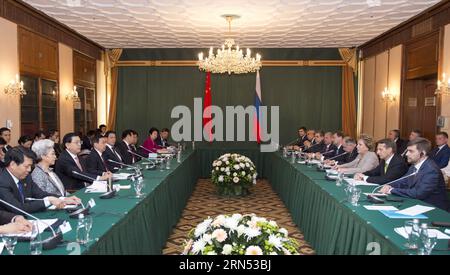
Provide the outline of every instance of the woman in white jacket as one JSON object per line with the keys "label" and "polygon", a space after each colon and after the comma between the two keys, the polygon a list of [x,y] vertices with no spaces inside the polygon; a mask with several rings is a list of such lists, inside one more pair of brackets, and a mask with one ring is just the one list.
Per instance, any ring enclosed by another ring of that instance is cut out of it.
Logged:
{"label": "woman in white jacket", "polygon": [[358,152],[358,156],[352,162],[340,165],[336,167],[338,171],[343,173],[348,174],[364,173],[371,170],[375,168],[379,165],[379,160],[375,152],[372,151],[374,147],[374,143],[372,138],[368,135],[362,134],[358,140],[357,148]]}

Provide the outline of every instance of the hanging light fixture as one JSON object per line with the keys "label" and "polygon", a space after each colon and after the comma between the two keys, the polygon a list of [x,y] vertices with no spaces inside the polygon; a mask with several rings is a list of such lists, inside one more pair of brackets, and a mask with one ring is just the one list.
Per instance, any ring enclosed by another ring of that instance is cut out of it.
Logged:
{"label": "hanging light fixture", "polygon": [[228,23],[228,36],[221,48],[217,50],[215,55],[211,46],[208,56],[204,58],[203,52],[199,53],[198,58],[199,58],[198,65],[200,70],[208,72],[217,73],[239,74],[255,72],[260,69],[262,65],[261,60],[261,55],[257,53],[255,57],[251,57],[251,50],[247,48],[245,55],[237,44],[234,48],[235,42],[231,35],[231,21],[241,17],[237,15],[222,15]]}

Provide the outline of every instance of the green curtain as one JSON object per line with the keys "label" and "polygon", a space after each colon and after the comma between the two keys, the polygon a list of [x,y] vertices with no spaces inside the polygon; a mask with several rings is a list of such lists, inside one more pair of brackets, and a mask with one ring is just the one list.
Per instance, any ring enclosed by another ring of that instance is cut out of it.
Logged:
{"label": "green curtain", "polygon": [[[260,70],[263,106],[280,106],[280,142],[284,144],[296,138],[298,127],[303,126],[328,130],[341,130],[341,108],[342,72],[340,67],[264,67]],[[190,108],[193,116],[194,97],[203,97],[205,81],[205,74],[194,67],[119,67],[116,130],[120,132],[127,128],[131,128],[139,131],[141,143],[147,136],[148,130],[154,126],[160,129],[164,127],[170,128],[176,120],[170,117],[172,108],[178,105],[185,105]],[[211,80],[212,98],[212,104],[220,106],[225,113],[225,106],[243,105],[244,107],[254,104],[256,73],[241,75],[226,75],[212,74]],[[270,131],[270,117],[269,120],[269,133]]]}

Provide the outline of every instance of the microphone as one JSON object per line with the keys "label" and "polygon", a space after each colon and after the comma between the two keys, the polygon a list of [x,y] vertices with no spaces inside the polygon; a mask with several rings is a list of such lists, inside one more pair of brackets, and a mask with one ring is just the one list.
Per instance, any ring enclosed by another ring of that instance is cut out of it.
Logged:
{"label": "microphone", "polygon": [[150,153],[158,153],[156,152],[146,148],[141,145],[139,147]]}
{"label": "microphone", "polygon": [[297,138],[293,140],[286,145],[287,146],[288,146],[299,140],[301,138]]}
{"label": "microphone", "polygon": [[136,153],[130,150],[128,150],[129,153],[142,158],[145,159],[147,159],[153,166],[153,167],[157,164],[151,160],[150,159],[146,157]]}
{"label": "microphone", "polygon": [[0,202],[26,215],[27,216],[32,218],[38,222],[40,222],[48,226],[52,232],[53,236],[48,238],[48,239],[42,241],[43,248],[44,250],[48,250],[56,248],[58,244],[62,242],[63,240],[63,236],[62,232],[60,232],[56,233],[52,227],[47,223],[43,221],[31,214],[7,202],[1,199],[0,198]]}
{"label": "microphone", "polygon": [[121,165],[122,166],[123,166],[135,169],[135,170],[138,169],[137,167],[130,165],[120,162],[117,162],[113,160],[109,159],[108,160],[109,162]]}
{"label": "microphone", "polygon": [[328,160],[332,160],[341,156],[348,154],[348,152],[345,152],[341,154],[328,159]]}
{"label": "microphone", "polygon": [[320,144],[322,143],[317,143],[310,146],[310,147],[305,150],[309,150],[315,146],[319,145]]}
{"label": "microphone", "polygon": [[386,185],[388,185],[401,180],[407,178],[408,178],[417,174],[417,171],[413,173],[400,178],[384,184],[376,187],[376,188],[373,189],[371,193],[373,193],[380,188]]}
{"label": "microphone", "polygon": [[323,153],[320,154],[323,155],[324,155],[334,152],[333,150],[328,150],[330,151],[327,151]]}
{"label": "microphone", "polygon": [[[110,190],[105,193],[99,196],[102,199],[108,199],[114,197],[116,194],[116,190],[112,189],[111,191],[110,188],[108,184],[107,185],[107,190]],[[86,175],[80,173],[76,171],[72,171],[73,173],[91,180],[96,181],[98,180]],[[78,215],[79,213],[75,214]],[[84,209],[84,206],[83,207]]]}
{"label": "microphone", "polygon": [[83,174],[76,171],[72,171],[72,173],[83,177],[92,181],[93,182],[98,180],[96,179],[95,179],[89,176]]}

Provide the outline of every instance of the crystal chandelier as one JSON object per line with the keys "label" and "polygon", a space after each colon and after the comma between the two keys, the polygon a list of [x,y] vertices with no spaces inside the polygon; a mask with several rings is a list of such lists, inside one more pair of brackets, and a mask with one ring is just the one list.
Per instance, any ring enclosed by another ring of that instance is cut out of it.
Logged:
{"label": "crystal chandelier", "polygon": [[15,95],[19,95],[22,97],[27,94],[25,89],[24,88],[24,84],[22,80],[21,82],[19,76],[17,73],[15,79],[10,82],[5,88],[4,90],[5,94],[15,96]]}
{"label": "crystal chandelier", "polygon": [[235,42],[231,37],[231,21],[240,17],[235,15],[222,15],[226,18],[229,28],[228,37],[220,49],[217,49],[216,55],[214,55],[212,46],[210,49],[208,57],[204,58],[202,51],[198,56],[199,60],[198,63],[199,69],[207,72],[218,73],[227,73],[231,76],[231,73],[240,74],[254,72],[260,69],[262,65],[261,60],[261,55],[256,54],[256,58],[251,56],[251,50],[247,48],[245,56],[237,44],[233,49]]}

